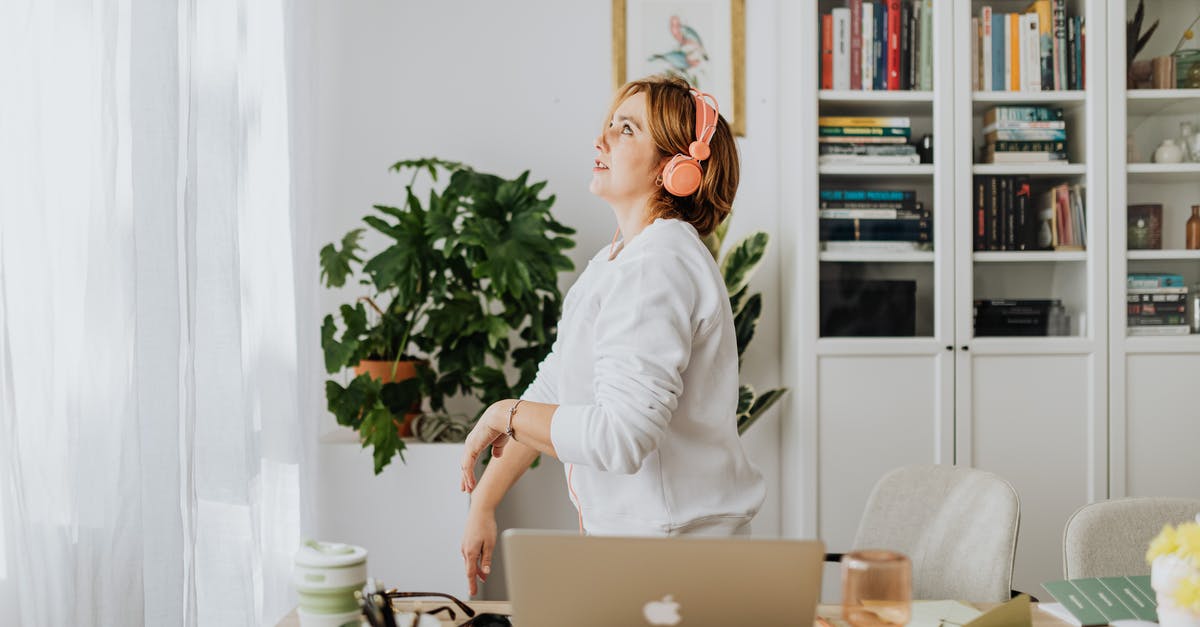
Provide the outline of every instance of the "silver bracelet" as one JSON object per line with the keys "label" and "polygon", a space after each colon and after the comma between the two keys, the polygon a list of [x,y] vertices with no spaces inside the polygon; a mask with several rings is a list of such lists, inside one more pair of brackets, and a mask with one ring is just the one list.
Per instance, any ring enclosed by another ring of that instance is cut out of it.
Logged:
{"label": "silver bracelet", "polygon": [[507,426],[504,434],[513,440],[517,442],[513,428],[513,419],[518,406],[519,406],[523,399],[518,399],[510,409],[508,415]]}

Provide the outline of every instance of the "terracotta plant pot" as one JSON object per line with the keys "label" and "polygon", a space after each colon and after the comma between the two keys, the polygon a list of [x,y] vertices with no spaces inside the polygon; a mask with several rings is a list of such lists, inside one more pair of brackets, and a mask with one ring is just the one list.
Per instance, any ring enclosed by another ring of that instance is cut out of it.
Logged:
{"label": "terracotta plant pot", "polygon": [[[416,377],[416,366],[422,362],[416,361],[362,360],[354,369],[355,377],[367,372],[374,378],[384,383],[395,383]],[[420,414],[420,401],[418,400],[404,416],[403,421],[395,421],[400,437],[412,437],[411,423],[414,418]],[[395,371],[393,376],[393,366]]]}

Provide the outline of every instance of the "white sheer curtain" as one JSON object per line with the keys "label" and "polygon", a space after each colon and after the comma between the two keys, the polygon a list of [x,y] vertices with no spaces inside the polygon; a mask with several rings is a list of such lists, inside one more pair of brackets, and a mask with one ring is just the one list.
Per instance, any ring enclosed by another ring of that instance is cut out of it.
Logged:
{"label": "white sheer curtain", "polygon": [[[297,384],[297,327],[285,48],[286,0],[5,0],[0,3],[0,330],[0,625],[271,625],[293,604],[288,580],[291,556],[307,523],[300,490],[311,421],[300,419]],[[315,332],[302,332],[300,341],[315,341]]]}

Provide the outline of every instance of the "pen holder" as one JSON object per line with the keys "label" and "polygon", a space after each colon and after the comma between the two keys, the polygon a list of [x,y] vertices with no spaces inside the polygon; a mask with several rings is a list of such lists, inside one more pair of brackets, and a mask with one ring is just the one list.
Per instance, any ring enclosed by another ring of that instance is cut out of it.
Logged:
{"label": "pen holder", "polygon": [[296,554],[293,576],[293,584],[298,593],[299,606],[298,611],[301,627],[342,627],[346,625],[357,627],[361,622],[361,614],[353,593],[361,589],[366,581],[366,551],[361,547],[350,545],[310,540],[302,545]]}

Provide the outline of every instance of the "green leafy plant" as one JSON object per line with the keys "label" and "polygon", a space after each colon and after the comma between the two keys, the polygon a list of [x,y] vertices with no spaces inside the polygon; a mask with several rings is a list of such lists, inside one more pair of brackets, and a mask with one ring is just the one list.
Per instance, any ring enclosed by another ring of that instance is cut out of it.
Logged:
{"label": "green leafy plant", "polygon": [[[375,213],[362,218],[368,227],[386,237],[387,245],[365,261],[361,227],[320,250],[321,278],[327,288],[341,288],[354,278],[371,292],[324,318],[321,338],[327,372],[332,375],[368,359],[393,361],[393,374],[400,361],[417,361],[417,377],[388,384],[363,373],[344,386],[334,379],[326,381],[327,406],[341,424],[358,430],[365,446],[372,446],[376,474],[405,449],[395,424],[425,398],[434,413],[444,413],[445,398],[461,394],[480,400],[483,409],[490,400],[513,397],[530,383],[553,342],[561,306],[556,274],[574,269],[564,251],[574,246],[572,229],[557,222],[549,213],[555,196],[539,197],[546,182],[528,183],[529,171],[512,180],[476,171],[461,163],[431,158],[396,162],[390,169],[399,173],[411,172],[402,206],[374,205]],[[413,188],[422,172],[428,175],[431,188],[424,203]],[[517,380],[511,383],[503,368],[511,364],[517,368]],[[450,176],[439,192],[439,174]]]}
{"label": "green leafy plant", "polygon": [[[761,293],[749,294],[749,282],[765,254],[769,241],[769,234],[760,230],[749,235],[732,245],[718,263],[725,282],[734,316],[739,364],[740,369],[744,352],[753,337],[762,309]],[[740,387],[737,420],[739,434],[743,434],[771,407],[787,392],[786,388],[770,389],[759,395],[750,384],[742,383]],[[728,219],[704,241],[716,260],[729,223]]]}

